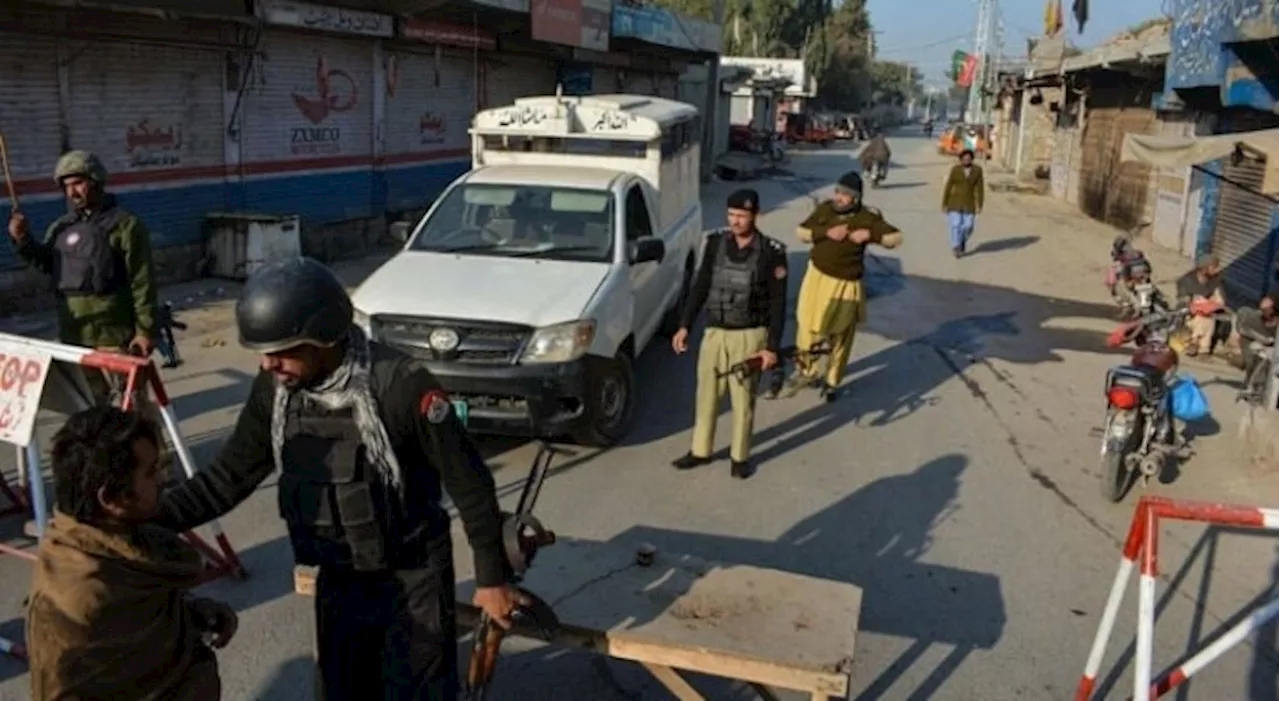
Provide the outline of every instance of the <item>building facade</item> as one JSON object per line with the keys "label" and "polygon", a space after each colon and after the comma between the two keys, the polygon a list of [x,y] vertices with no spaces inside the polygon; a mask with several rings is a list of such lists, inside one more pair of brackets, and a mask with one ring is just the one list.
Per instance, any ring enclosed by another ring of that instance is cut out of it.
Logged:
{"label": "building facade", "polygon": [[[161,276],[166,282],[197,277],[207,268],[208,214],[224,212],[300,215],[305,253],[328,260],[368,249],[384,232],[388,219],[425,209],[470,163],[469,125],[475,111],[558,89],[592,93],[627,92],[678,97],[680,75],[690,63],[705,63],[719,52],[719,31],[710,24],[648,8],[612,7],[609,0],[579,0],[567,14],[556,0],[488,0],[449,4],[449,14],[406,19],[370,10],[278,0],[116,1],[106,10],[70,10],[31,3],[0,10],[0,85],[11,98],[0,103],[0,121],[22,210],[40,230],[66,210],[51,170],[60,154],[75,147],[99,154],[110,172],[110,189],[149,226]],[[9,246],[0,246],[0,286],[13,307],[43,283],[22,269]],[[12,205],[0,195],[0,213],[6,220]],[[686,23],[663,31],[661,17]],[[169,13],[144,12],[162,4]]]}

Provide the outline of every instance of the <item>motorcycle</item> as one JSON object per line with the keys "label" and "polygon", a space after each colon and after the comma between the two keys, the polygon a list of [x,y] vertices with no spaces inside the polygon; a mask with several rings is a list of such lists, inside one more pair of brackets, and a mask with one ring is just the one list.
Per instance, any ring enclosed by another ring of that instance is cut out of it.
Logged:
{"label": "motorcycle", "polygon": [[[1117,237],[1113,243],[1111,253],[1111,264],[1107,270],[1104,284],[1108,287],[1114,301],[1120,309],[1122,318],[1131,319],[1143,316],[1153,311],[1158,293],[1149,281],[1152,274],[1152,268],[1142,251],[1133,247],[1131,242],[1125,237]],[[1138,285],[1147,285],[1141,289],[1147,293],[1145,301],[1138,299],[1140,292],[1136,289]]]}
{"label": "motorcycle", "polygon": [[1238,396],[1238,401],[1242,401],[1252,406],[1261,407],[1267,400],[1269,384],[1276,372],[1277,362],[1277,347],[1274,343],[1266,344],[1253,340],[1249,340],[1249,349],[1254,359],[1252,363],[1246,368],[1246,377],[1241,391]]}
{"label": "motorcycle", "polygon": [[878,188],[886,176],[886,170],[883,164],[877,161],[870,164],[867,174],[868,180],[873,188]]}
{"label": "motorcycle", "polygon": [[1108,369],[1104,384],[1104,394],[1107,403],[1101,448],[1102,494],[1113,503],[1121,501],[1136,477],[1141,477],[1144,486],[1161,471],[1168,459],[1181,456],[1186,445],[1179,441],[1174,421],[1173,395],[1179,383],[1190,382],[1176,377],[1179,353],[1169,345],[1170,336],[1183,326],[1190,315],[1217,315],[1222,313],[1221,303],[1203,300],[1177,309],[1152,313],[1118,327],[1108,339],[1108,346],[1119,347],[1132,342],[1136,347],[1128,363]]}

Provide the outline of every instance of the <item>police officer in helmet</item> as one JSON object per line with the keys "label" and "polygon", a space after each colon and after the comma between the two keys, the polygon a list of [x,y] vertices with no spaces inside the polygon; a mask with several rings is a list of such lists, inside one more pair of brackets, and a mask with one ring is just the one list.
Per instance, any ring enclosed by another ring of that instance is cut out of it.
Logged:
{"label": "police officer in helmet", "polygon": [[[51,279],[57,302],[59,338],[64,343],[112,351],[130,351],[146,357],[152,352],[156,331],[156,290],[149,232],[137,216],[120,207],[115,197],[106,191],[107,172],[97,155],[75,149],[64,154],[55,165],[54,180],[66,197],[69,211],[50,225],[42,241],[33,239],[28,218],[15,208],[7,227],[18,257]],[[88,373],[90,384],[99,402],[109,399],[111,387],[98,373]]]}
{"label": "police officer in helmet", "polygon": [[353,307],[345,288],[328,268],[311,259],[297,258],[266,266],[249,279],[235,309],[241,344],[261,354],[261,367],[233,431],[213,465],[163,495],[161,522],[174,530],[187,530],[228,513],[279,468],[278,502],[298,564],[318,566],[316,606],[320,686],[326,701],[455,699],[457,691],[454,579],[449,517],[440,504],[443,485],[457,507],[475,556],[476,604],[504,626],[524,599],[508,582],[501,540],[501,518],[492,478],[435,378],[405,354],[369,339],[353,322]]}

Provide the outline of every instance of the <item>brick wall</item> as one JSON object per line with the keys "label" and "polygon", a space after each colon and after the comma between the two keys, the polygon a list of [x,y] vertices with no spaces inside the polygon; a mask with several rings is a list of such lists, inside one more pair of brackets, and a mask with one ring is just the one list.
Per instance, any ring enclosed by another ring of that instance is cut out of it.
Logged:
{"label": "brick wall", "polygon": [[1054,131],[1056,120],[1056,114],[1050,111],[1050,104],[1063,101],[1063,89],[1059,87],[1049,87],[1029,90],[1029,95],[1034,95],[1038,92],[1043,99],[1038,105],[1032,105],[1029,99],[1024,106],[1021,118],[1025,124],[1021,127],[1024,141],[1019,171],[1021,180],[1033,180],[1038,167],[1047,169],[1051,162],[1054,146]]}

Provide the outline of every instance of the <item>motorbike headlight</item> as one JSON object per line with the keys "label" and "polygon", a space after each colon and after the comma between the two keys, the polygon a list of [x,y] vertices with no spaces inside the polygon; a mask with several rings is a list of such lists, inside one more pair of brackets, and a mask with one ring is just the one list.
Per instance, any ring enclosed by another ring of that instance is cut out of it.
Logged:
{"label": "motorbike headlight", "polygon": [[562,363],[576,360],[586,353],[594,339],[596,321],[589,319],[584,319],[541,328],[536,330],[526,346],[520,362],[525,363]]}

